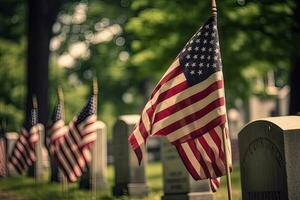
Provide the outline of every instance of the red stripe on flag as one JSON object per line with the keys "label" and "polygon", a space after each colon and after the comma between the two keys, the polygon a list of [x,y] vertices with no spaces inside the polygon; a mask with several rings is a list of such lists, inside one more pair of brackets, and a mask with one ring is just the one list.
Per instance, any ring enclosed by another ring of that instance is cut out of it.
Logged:
{"label": "red stripe on flag", "polygon": [[211,129],[209,133],[211,137],[215,143],[218,148],[219,152],[219,156],[222,161],[224,164],[225,167],[225,155],[222,149],[222,141],[218,134],[217,133],[215,129]]}
{"label": "red stripe on flag", "polygon": [[137,139],[136,139],[134,134],[132,134],[130,135],[128,140],[131,146],[134,150],[139,147],[139,145],[137,141]]}
{"label": "red stripe on flag", "polygon": [[152,93],[151,98],[157,93],[155,92],[158,92],[161,87],[167,82],[177,76],[181,73],[183,72],[181,67],[180,65],[176,67],[165,76],[158,84],[154,89]]}
{"label": "red stripe on flag", "polygon": [[61,143],[58,147],[58,151],[63,157],[63,159],[69,167],[73,172],[75,174],[77,174],[73,171],[73,167],[71,166],[74,166],[71,162],[64,149],[62,146],[62,145]]}
{"label": "red stripe on flag", "polygon": [[186,142],[187,141],[191,139],[194,139],[201,136],[202,135],[206,133],[210,130],[216,127],[221,124],[224,124],[226,121],[226,115],[220,115],[213,120],[208,123],[203,127],[191,132],[191,133],[182,137],[177,140],[172,142],[173,144]]}
{"label": "red stripe on flag", "polygon": [[213,169],[217,177],[222,176],[222,174],[220,170],[219,169],[219,168],[216,163],[216,159],[212,149],[211,148],[205,139],[206,138],[201,137],[199,138],[198,139],[199,143],[201,144],[206,153],[210,159]]}
{"label": "red stripe on flag", "polygon": [[158,104],[175,95],[181,92],[189,87],[189,85],[187,81],[183,81],[185,82],[182,82],[173,87],[168,90],[164,92],[160,93],[156,101],[152,106],[152,109],[155,110]]}
{"label": "red stripe on flag", "polygon": [[[66,137],[68,136],[65,136],[65,140],[64,140],[66,144],[67,145],[70,152],[77,165],[78,165],[82,173],[84,170],[84,168],[79,164],[78,160],[80,157],[81,153],[78,148],[76,149],[78,149],[78,155],[79,153],[78,157],[71,146],[75,144],[72,138],[68,138],[70,139],[72,143],[70,144],[68,139]],[[77,145],[76,145],[77,148],[78,147]]]}
{"label": "red stripe on flag", "polygon": [[137,139],[136,139],[134,134],[132,134],[130,135],[128,140],[137,157],[139,165],[141,163],[143,156],[141,148],[137,141]]}
{"label": "red stripe on flag", "polygon": [[194,140],[191,140],[187,142],[187,143],[192,151],[195,157],[196,158],[203,169],[206,176],[206,178],[211,177],[211,175],[208,169],[208,168],[203,160],[199,151],[198,148],[197,148]]}
{"label": "red stripe on flag", "polygon": [[203,179],[205,177],[200,177],[200,176],[194,168],[188,157],[185,152],[181,145],[183,144],[176,144],[175,146],[179,154],[179,155],[183,162],[186,168],[194,179],[197,180]]}
{"label": "red stripe on flag", "polygon": [[[154,135],[160,135],[165,136],[187,125],[197,120],[198,120],[213,110],[219,107],[224,105],[225,102],[224,97],[222,97],[220,98],[215,100],[202,109],[195,112],[181,119],[176,121],[154,133]],[[203,134],[205,133],[204,131]]]}
{"label": "red stripe on flag", "polygon": [[139,126],[139,130],[143,138],[145,143],[146,143],[146,140],[148,136],[148,134],[146,130],[145,126],[142,120],[142,117],[140,120]]}
{"label": "red stripe on flag", "polygon": [[153,123],[155,123],[165,118],[178,111],[182,110],[182,109],[191,105],[203,99],[213,92],[223,87],[223,81],[220,80],[215,82],[208,87],[198,93],[195,94],[173,105],[161,111],[156,113],[154,119]]}

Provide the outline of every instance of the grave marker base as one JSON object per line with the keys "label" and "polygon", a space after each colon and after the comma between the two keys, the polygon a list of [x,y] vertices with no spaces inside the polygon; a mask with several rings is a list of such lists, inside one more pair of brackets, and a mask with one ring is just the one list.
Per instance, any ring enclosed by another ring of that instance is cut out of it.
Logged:
{"label": "grave marker base", "polygon": [[146,184],[140,183],[142,184],[134,183],[131,183],[127,184],[119,184],[114,186],[113,189],[113,195],[116,196],[121,196],[126,195],[136,197],[141,197],[148,193],[148,188]]}
{"label": "grave marker base", "polygon": [[209,192],[191,192],[193,193],[183,194],[169,194],[171,195],[165,194],[163,197],[162,195],[162,200],[213,200],[214,198],[214,197],[213,193]]}

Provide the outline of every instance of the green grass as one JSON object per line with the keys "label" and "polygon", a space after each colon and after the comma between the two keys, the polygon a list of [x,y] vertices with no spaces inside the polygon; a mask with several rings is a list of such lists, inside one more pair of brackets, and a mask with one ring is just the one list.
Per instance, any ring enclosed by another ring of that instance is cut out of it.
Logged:
{"label": "green grass", "polygon": [[[0,190],[3,192],[7,192],[16,196],[21,197],[25,200],[60,200],[64,199],[77,200],[88,200],[92,199],[92,193],[86,190],[78,189],[77,184],[69,184],[68,187],[69,188],[67,193],[63,193],[62,184],[51,184],[47,182],[36,182],[32,179],[27,177],[9,177],[11,178],[0,179]],[[162,189],[162,168],[160,163],[148,163],[146,172],[147,170],[148,185],[150,190],[150,194],[142,200],[159,200],[163,192]],[[108,178],[109,186],[107,189],[97,190],[97,200],[124,200],[128,199],[132,200],[136,200],[138,199],[124,197],[118,198],[113,197],[111,193],[111,188],[113,184],[114,175],[112,166],[109,166],[108,171]],[[233,195],[233,199],[237,200],[241,199],[240,188],[239,169],[236,165],[232,174]],[[223,176],[221,187],[216,194],[216,200],[222,200],[227,199],[226,180]]]}

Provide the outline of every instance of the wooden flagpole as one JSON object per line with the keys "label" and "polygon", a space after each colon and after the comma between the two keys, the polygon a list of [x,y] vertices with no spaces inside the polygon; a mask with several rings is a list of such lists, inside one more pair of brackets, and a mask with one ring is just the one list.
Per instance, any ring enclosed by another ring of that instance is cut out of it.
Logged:
{"label": "wooden flagpole", "polygon": [[[230,154],[229,156],[227,140],[228,137],[227,133],[227,129],[225,125],[222,128],[222,136],[223,146],[225,157],[226,176],[227,183],[228,199],[228,200],[232,200],[232,191],[231,178],[230,169],[228,161]],[[217,11],[216,0],[211,0],[211,12],[212,16],[217,16]]]}
{"label": "wooden flagpole", "polygon": [[[96,171],[96,164],[97,164],[96,160],[93,159],[91,163],[92,179],[92,194],[93,198],[91,199],[96,199],[97,195],[97,180],[95,169]],[[96,116],[97,114],[98,96],[98,83],[97,78],[94,78],[93,81],[93,91],[94,105],[96,109]],[[93,158],[93,157],[97,159],[98,158],[97,151],[97,141],[93,146],[93,153],[97,155],[91,157]]]}
{"label": "wooden flagpole", "polygon": [[[62,109],[61,110],[61,119],[64,120],[65,120],[64,102],[64,98],[63,91],[61,87],[58,87],[57,90],[58,99],[59,103],[60,104]],[[67,179],[63,173],[61,173],[62,175],[62,189],[63,193],[67,194],[66,195],[66,199],[68,200],[68,183]]]}
{"label": "wooden flagpole", "polygon": [[231,178],[230,169],[228,161],[229,156],[228,149],[227,139],[228,137],[227,133],[227,129],[225,125],[222,129],[222,135],[223,145],[225,157],[226,176],[227,183],[228,199],[228,200],[232,200],[232,191]]}
{"label": "wooden flagpole", "polygon": [[[37,161],[38,163],[37,159],[36,159],[36,161],[34,163],[33,169],[34,177],[35,191],[38,196],[38,200],[39,198],[37,186],[37,171],[38,173],[37,166]],[[35,112],[37,112],[38,110],[38,103],[36,95],[33,95],[32,98],[32,104],[34,111]],[[36,113],[33,113],[36,115],[33,117],[37,117],[36,114]],[[37,152],[35,149],[35,154],[38,154],[37,153]],[[29,133],[30,135],[30,131],[29,129]],[[39,134],[39,138],[40,140],[40,136]],[[37,156],[39,155],[36,155],[36,158],[37,158]],[[40,142],[39,140],[38,142]],[[32,116],[32,113],[31,114]]]}

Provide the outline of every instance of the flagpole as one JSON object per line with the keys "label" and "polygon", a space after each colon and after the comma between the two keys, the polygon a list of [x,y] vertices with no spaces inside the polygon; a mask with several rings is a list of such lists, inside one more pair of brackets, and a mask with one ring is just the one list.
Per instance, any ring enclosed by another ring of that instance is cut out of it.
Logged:
{"label": "flagpole", "polygon": [[229,155],[228,150],[227,139],[228,137],[227,132],[227,128],[224,126],[222,129],[222,135],[223,145],[225,157],[226,174],[227,186],[228,196],[228,200],[232,200],[232,191],[231,178],[230,169],[228,161]]}
{"label": "flagpole", "polygon": [[[57,90],[58,99],[59,103],[61,106],[61,118],[64,122],[65,118],[64,103],[64,98],[63,91],[61,87],[58,87]],[[61,172],[62,176],[62,179],[63,193],[66,193],[66,199],[68,200],[68,182],[64,174],[62,173]]]}
{"label": "flagpole", "polygon": [[[34,177],[35,189],[37,195],[38,193],[37,184],[37,158],[34,163],[33,169]],[[32,104],[34,111],[34,115],[36,115],[36,113],[38,109],[38,103],[36,95],[33,95],[32,98]],[[35,149],[36,159],[38,155],[37,156],[37,152]],[[29,132],[30,135],[30,130],[28,130]],[[39,195],[38,194],[38,199],[39,199]],[[39,138],[40,140],[40,136],[39,134]],[[37,116],[33,116],[35,117]]]}
{"label": "flagpole", "polygon": [[[96,173],[95,171],[97,162],[93,159],[91,164],[92,176],[92,187],[93,199],[96,199],[97,192],[97,188],[96,181],[97,183]],[[96,115],[97,115],[98,93],[98,83],[97,78],[94,78],[93,81],[93,94],[94,102],[96,110]],[[97,155],[93,156],[96,160],[98,158],[97,151],[97,140],[93,146],[93,153]]]}
{"label": "flagpole", "polygon": [[[228,196],[228,200],[232,200],[232,190],[231,179],[230,168],[228,160],[229,156],[227,140],[228,136],[227,133],[227,129],[225,125],[224,126],[222,129],[222,136],[223,146],[225,157],[225,162],[226,174],[227,186]],[[211,12],[212,16],[217,16],[217,9],[216,0],[211,0]]]}

